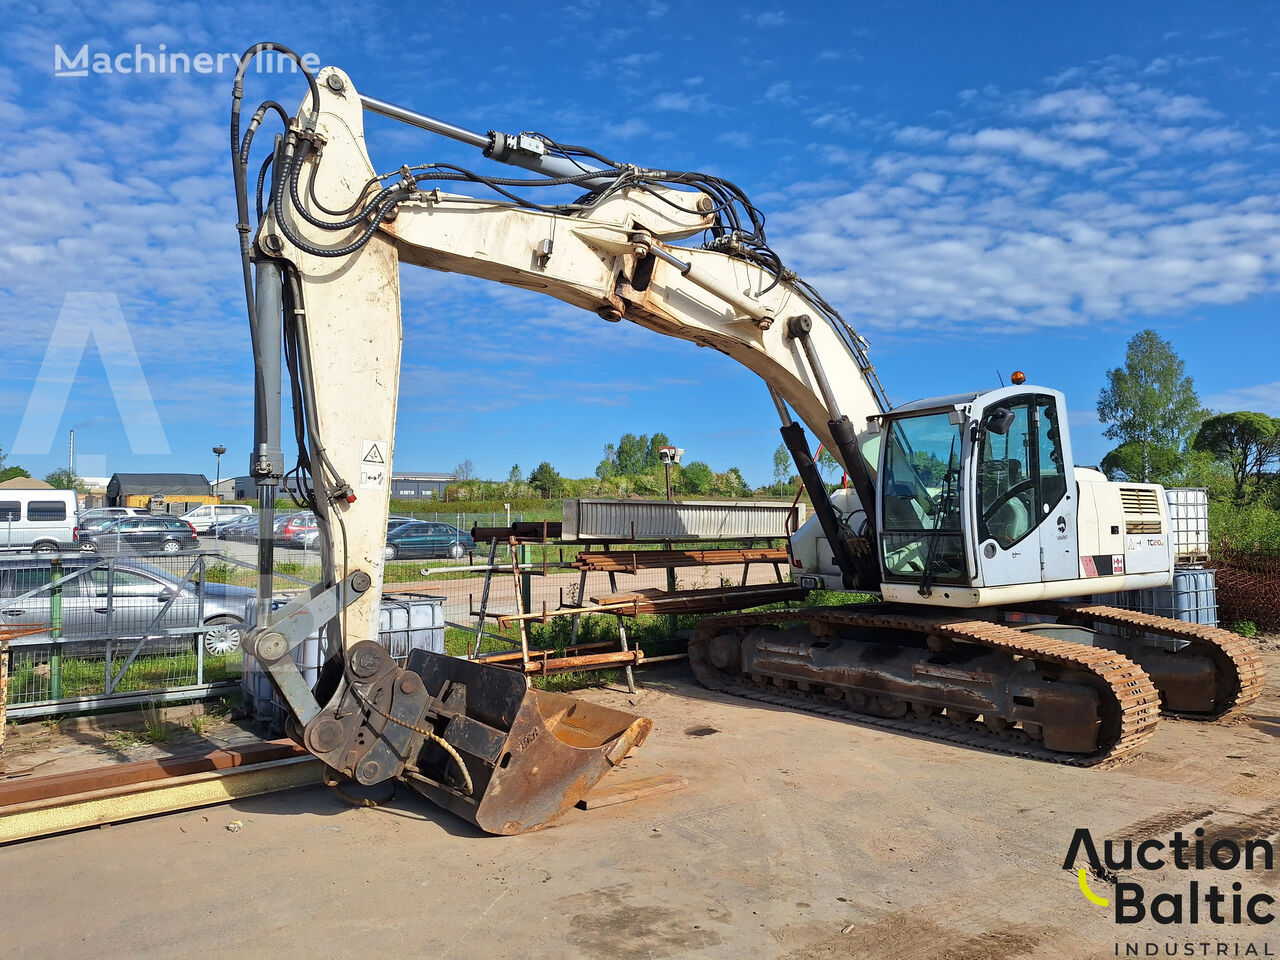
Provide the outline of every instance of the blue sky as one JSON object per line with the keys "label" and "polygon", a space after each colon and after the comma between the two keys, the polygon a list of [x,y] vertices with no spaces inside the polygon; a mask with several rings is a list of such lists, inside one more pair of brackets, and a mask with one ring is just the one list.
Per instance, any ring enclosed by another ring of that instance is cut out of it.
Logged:
{"label": "blue sky", "polygon": [[[66,464],[68,430],[75,428],[80,471],[215,471],[211,446],[226,444],[221,475],[242,474],[249,455],[252,371],[238,261],[226,131],[232,73],[54,76],[54,50],[104,52],[238,53],[255,40],[274,39],[346,69],[360,90],[474,129],[536,130],[638,165],[707,171],[737,182],[767,214],[770,244],[867,338],[892,401],[991,386],[1015,369],[1068,393],[1077,463],[1096,463],[1108,449],[1093,411],[1106,369],[1121,363],[1127,338],[1149,325],[1175,344],[1207,406],[1280,413],[1275,324],[1280,265],[1280,7],[1264,3],[1060,4],[953,3],[623,4],[434,3],[411,9],[374,4],[9,3],[0,64],[0,322],[9,374],[0,383],[0,449],[12,451],[59,315],[73,292],[120,306],[138,361],[117,367],[117,391],[92,345],[77,370],[55,371],[66,410],[30,425],[14,462],[39,475]],[[587,475],[619,433],[660,431],[718,470],[736,465],[757,485],[770,481],[777,419],[762,382],[728,359],[523,292],[406,267],[404,372],[395,467],[447,471],[466,458],[495,479],[548,459],[565,474]],[[367,136],[377,169],[439,159],[485,168],[473,151],[373,117]],[[125,394],[138,417],[139,379],[150,389],[161,429],[126,431],[114,396]],[[304,90],[300,77],[250,77],[249,103],[271,96],[294,109]]]}

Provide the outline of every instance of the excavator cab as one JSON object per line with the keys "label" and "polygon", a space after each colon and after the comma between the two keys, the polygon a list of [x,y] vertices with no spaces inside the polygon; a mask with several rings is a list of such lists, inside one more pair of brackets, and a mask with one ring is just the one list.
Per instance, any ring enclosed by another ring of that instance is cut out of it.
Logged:
{"label": "excavator cab", "polygon": [[[944,602],[963,595],[964,588],[1036,585],[1077,579],[1076,505],[1067,486],[1072,464],[1062,414],[1066,403],[1057,391],[1022,384],[993,391],[919,401],[899,407],[882,418],[878,528],[881,565],[887,594],[917,602]],[[963,588],[954,597],[948,586]]]}

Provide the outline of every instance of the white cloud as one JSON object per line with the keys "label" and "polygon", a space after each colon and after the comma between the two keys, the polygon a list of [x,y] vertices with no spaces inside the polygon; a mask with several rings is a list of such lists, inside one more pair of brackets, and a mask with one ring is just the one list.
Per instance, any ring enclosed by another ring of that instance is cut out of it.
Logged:
{"label": "white cloud", "polygon": [[704,113],[712,109],[711,103],[704,94],[688,94],[677,92],[664,92],[657,95],[652,102],[654,109],[666,111],[697,113]]}
{"label": "white cloud", "polygon": [[911,175],[904,180],[906,184],[931,194],[936,194],[941,192],[946,182],[946,178],[936,173],[920,172]]}
{"label": "white cloud", "polygon": [[1115,108],[1111,98],[1102,93],[1092,90],[1078,88],[1052,92],[1038,99],[1031,107],[1032,114],[1046,114],[1073,120],[1091,120],[1110,115]]}
{"label": "white cloud", "polygon": [[1108,159],[1108,152],[1098,147],[1080,147],[1042,136],[1026,128],[986,128],[974,134],[953,134],[947,141],[954,150],[966,150],[1012,152],[1023,158],[1050,165],[1074,169],[1096,164]]}
{"label": "white cloud", "polygon": [[642,119],[632,117],[620,123],[605,125],[604,132],[609,137],[617,139],[632,139],[644,136],[650,133],[652,129],[650,125]]}
{"label": "white cloud", "polygon": [[1235,388],[1205,397],[1202,402],[1210,409],[1216,412],[1230,412],[1245,410],[1265,413],[1274,417],[1280,417],[1280,381],[1271,382]]}
{"label": "white cloud", "polygon": [[785,25],[789,22],[785,12],[781,10],[770,10],[757,12],[743,11],[742,19],[759,27],[776,27]]}
{"label": "white cloud", "polygon": [[782,105],[793,106],[798,102],[792,93],[792,83],[788,80],[782,80],[769,84],[764,93],[765,101]]}

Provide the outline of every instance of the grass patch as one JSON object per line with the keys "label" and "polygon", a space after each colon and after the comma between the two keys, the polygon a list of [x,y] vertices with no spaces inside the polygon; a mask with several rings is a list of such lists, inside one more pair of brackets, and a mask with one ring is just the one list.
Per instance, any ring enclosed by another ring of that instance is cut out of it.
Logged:
{"label": "grass patch", "polygon": [[[114,688],[114,692],[125,693],[196,684],[197,653],[192,649],[179,652],[142,654],[137,657]],[[106,686],[107,668],[105,660],[64,657],[61,662],[61,699],[103,694]],[[14,665],[10,680],[9,703],[16,704],[52,699],[54,675],[51,664],[24,660]],[[205,654],[204,663],[204,683],[211,683],[236,679],[240,676],[241,654],[237,652],[217,657]],[[112,674],[117,673],[124,656],[121,650],[113,661]]]}
{"label": "grass patch", "polygon": [[152,744],[166,743],[171,739],[169,725],[163,718],[158,704],[154,701],[147,706],[143,708],[143,735],[145,740]]}
{"label": "grass patch", "polygon": [[108,749],[118,752],[122,752],[143,745],[144,741],[131,731],[127,730],[118,730],[103,735],[103,743]]}

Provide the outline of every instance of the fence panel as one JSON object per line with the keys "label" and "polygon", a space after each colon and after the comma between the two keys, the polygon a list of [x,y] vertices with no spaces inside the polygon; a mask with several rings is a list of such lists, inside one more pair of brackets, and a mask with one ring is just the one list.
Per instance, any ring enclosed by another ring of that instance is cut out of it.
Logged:
{"label": "fence panel", "polygon": [[254,591],[208,582],[209,553],[194,554],[17,556],[0,560],[0,616],[6,626],[38,626],[41,632],[12,640],[8,690],[9,716],[19,717],[83,711],[125,702],[186,698],[232,689],[241,672],[241,653],[236,642]]}

